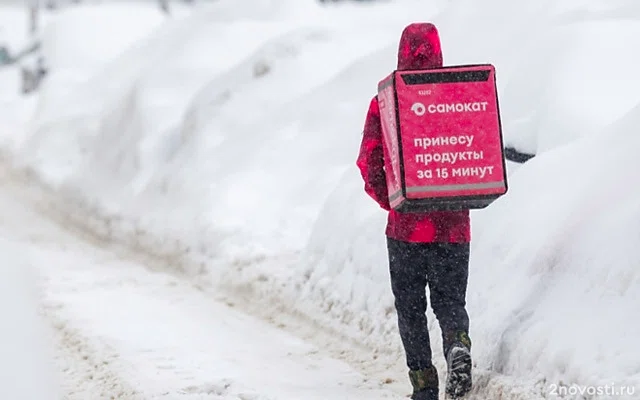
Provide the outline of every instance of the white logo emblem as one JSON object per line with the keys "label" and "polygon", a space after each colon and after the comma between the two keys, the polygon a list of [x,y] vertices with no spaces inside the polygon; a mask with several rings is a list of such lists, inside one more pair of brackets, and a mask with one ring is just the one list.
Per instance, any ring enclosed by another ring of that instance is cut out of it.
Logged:
{"label": "white logo emblem", "polygon": [[411,108],[411,109],[417,116],[421,116],[425,114],[426,110],[426,107],[421,103],[414,103]]}

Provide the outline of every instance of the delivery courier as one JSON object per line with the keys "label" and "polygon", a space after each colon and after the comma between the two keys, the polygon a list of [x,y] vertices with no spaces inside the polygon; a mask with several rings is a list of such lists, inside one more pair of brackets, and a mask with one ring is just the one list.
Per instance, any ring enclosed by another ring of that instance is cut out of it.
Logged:
{"label": "delivery courier", "polygon": [[413,23],[404,28],[399,42],[397,69],[379,83],[377,95],[372,98],[366,117],[357,164],[363,178],[365,191],[380,207],[388,212],[386,234],[390,279],[399,330],[405,353],[413,400],[438,400],[440,392],[438,372],[433,362],[429,326],[426,315],[427,304],[426,287],[430,289],[430,303],[440,327],[447,377],[443,388],[447,398],[456,399],[466,396],[472,389],[472,365],[469,315],[466,309],[466,297],[469,269],[471,232],[470,227],[470,209],[485,207],[507,191],[507,187],[494,67],[490,65],[444,67],[439,33],[434,25],[429,23]]}

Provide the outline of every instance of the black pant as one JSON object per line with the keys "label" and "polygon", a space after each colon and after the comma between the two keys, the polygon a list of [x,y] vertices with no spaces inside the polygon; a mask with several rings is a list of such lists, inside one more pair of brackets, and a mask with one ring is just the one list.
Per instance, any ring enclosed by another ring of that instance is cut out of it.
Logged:
{"label": "black pant", "polygon": [[408,368],[415,370],[423,369],[433,364],[426,314],[427,301],[426,296],[426,286],[429,285],[431,306],[440,325],[443,337],[443,350],[446,351],[458,332],[462,331],[468,334],[469,326],[469,319],[466,309],[466,291],[468,279],[470,245],[466,243],[409,243],[387,238],[392,291],[395,297],[395,305],[398,317],[399,332],[405,349]]}

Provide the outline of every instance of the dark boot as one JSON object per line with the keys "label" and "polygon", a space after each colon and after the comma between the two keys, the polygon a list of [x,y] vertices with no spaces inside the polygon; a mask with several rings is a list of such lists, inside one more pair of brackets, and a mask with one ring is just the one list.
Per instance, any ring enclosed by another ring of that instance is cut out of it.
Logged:
{"label": "dark boot", "polygon": [[428,368],[420,370],[409,370],[409,377],[413,387],[413,393],[411,399],[414,400],[438,400],[439,390],[437,369],[433,366],[428,367]]}
{"label": "dark boot", "polygon": [[445,353],[448,371],[445,392],[451,399],[457,399],[463,397],[471,390],[472,384],[472,361],[470,352],[471,346],[471,342],[466,332],[463,331],[456,333],[455,338],[449,346]]}

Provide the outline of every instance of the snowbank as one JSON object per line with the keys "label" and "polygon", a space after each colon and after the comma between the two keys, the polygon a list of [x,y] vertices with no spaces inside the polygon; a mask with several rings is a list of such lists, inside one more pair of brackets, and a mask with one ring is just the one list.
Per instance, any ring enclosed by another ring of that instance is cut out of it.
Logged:
{"label": "snowbank", "polygon": [[[370,82],[393,66],[393,49],[354,66],[349,65],[386,44],[395,45],[390,37],[410,21],[409,10],[388,17],[390,7],[357,7],[369,17],[355,27],[339,10],[322,8],[314,3],[274,15],[267,7],[238,11],[230,2],[221,2],[188,18],[162,27],[152,38],[107,67],[64,102],[64,113],[74,112],[72,118],[49,119],[46,112],[38,113],[29,139],[20,156],[21,163],[33,167],[52,186],[63,184],[105,212],[141,218],[148,231],[176,231],[176,237],[203,237],[196,246],[208,246],[210,229],[223,233],[229,248],[240,248],[251,256],[282,251],[282,247],[298,249],[303,245],[327,192],[351,163],[353,147],[357,145],[362,122],[352,116],[360,113],[370,94]],[[56,106],[44,97],[40,106],[57,114]],[[175,210],[166,214],[167,205]],[[349,141],[331,139],[341,137]]]}
{"label": "snowbank", "polygon": [[[549,384],[560,382],[587,385],[640,383],[633,362],[640,354],[628,345],[640,327],[626,318],[638,312],[636,260],[630,250],[637,238],[633,229],[636,213],[630,181],[634,179],[634,125],[640,101],[632,75],[640,25],[640,8],[631,1],[618,1],[616,9],[604,1],[526,2],[515,5],[500,0],[451,2],[442,14],[422,2],[321,7],[296,1],[273,12],[271,1],[257,2],[255,8],[240,8],[224,0],[196,14],[160,27],[153,35],[68,91],[53,89],[44,93],[28,138],[16,154],[16,164],[27,167],[77,209],[68,207],[69,218],[101,233],[153,251],[201,262],[196,270],[206,280],[296,299],[295,307],[375,347],[400,355],[387,272],[384,233],[385,214],[362,192],[362,182],[354,166],[365,112],[379,78],[394,67],[397,37],[404,24],[420,19],[436,21],[442,33],[446,64],[486,62],[497,64],[506,143],[540,155],[522,167],[510,168],[510,193],[487,209],[473,213],[473,263],[468,297],[475,357],[487,380],[513,377],[511,382],[535,386],[539,396],[549,397]],[[491,399],[506,390],[481,380],[478,391]],[[430,312],[435,353],[440,349],[438,329]]]}
{"label": "snowbank", "polygon": [[37,288],[37,279],[28,258],[24,256],[25,252],[20,252],[20,245],[0,237],[0,247],[3,257],[3,261],[0,266],[0,316],[3,322],[3,328],[0,337],[0,351],[2,355],[0,362],[0,397],[6,399],[34,399],[51,400],[60,399],[54,370],[49,332],[39,313],[39,294]]}
{"label": "snowbank", "polygon": [[513,175],[510,196],[497,202],[477,219],[468,302],[475,322],[473,330],[482,337],[476,348],[476,357],[482,366],[507,375],[546,377],[547,382],[597,386],[610,385],[632,385],[637,392],[619,398],[637,398],[640,382],[637,365],[638,354],[630,344],[640,333],[640,324],[628,318],[640,311],[640,272],[637,267],[640,257],[634,250],[640,238],[635,228],[640,221],[637,186],[630,184],[640,177],[636,150],[640,140],[634,131],[640,119],[640,104],[632,112],[595,137],[582,139],[536,158]]}
{"label": "snowbank", "polygon": [[[2,139],[8,142],[6,146],[15,149],[26,148],[31,157],[29,162],[37,163],[39,158],[53,158],[59,163],[58,168],[65,166],[79,153],[84,151],[82,143],[64,143],[50,132],[62,125],[89,131],[96,123],[101,111],[101,100],[109,94],[98,90],[94,83],[102,72],[121,53],[141,42],[149,34],[161,25],[165,19],[153,4],[116,4],[71,7],[50,16],[42,32],[42,50],[49,72],[39,91],[35,117],[26,128],[27,135],[12,135]],[[120,82],[110,82],[116,90],[121,91]],[[52,167],[48,164],[45,169]]]}

